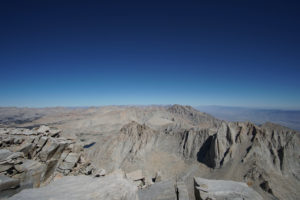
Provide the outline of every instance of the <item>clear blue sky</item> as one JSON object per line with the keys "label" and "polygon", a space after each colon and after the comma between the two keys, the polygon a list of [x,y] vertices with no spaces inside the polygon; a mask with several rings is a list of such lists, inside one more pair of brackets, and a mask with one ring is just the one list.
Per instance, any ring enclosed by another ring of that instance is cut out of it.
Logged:
{"label": "clear blue sky", "polygon": [[207,1],[95,1],[59,1],[49,0],[25,1],[3,0],[0,4],[0,68],[0,106],[29,106],[33,107],[54,106],[79,106],[125,104],[169,104],[212,105],[248,106],[255,107],[300,108],[300,4],[295,1],[255,1],[251,0]]}

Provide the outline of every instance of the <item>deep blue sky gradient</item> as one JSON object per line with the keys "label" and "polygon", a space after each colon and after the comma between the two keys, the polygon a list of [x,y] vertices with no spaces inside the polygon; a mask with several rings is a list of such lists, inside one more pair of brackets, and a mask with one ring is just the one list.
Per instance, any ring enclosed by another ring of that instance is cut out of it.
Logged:
{"label": "deep blue sky gradient", "polygon": [[248,0],[216,1],[97,1],[39,1],[25,1],[3,0],[0,4],[0,106],[29,106],[33,107],[54,106],[79,106],[125,104],[172,104],[246,106],[253,107],[300,108],[300,4],[295,1],[252,1]]}

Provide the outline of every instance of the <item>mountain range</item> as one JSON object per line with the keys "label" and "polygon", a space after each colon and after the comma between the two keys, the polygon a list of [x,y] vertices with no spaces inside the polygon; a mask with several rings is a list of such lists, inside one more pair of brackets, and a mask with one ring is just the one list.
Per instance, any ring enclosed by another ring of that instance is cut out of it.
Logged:
{"label": "mountain range", "polygon": [[[23,108],[1,108],[0,113],[3,138],[12,137],[19,132],[30,132],[40,134],[39,130],[44,130],[43,126],[50,127],[60,130],[59,137],[81,144],[82,150],[78,151],[74,146],[70,147],[73,156],[66,160],[56,160],[58,169],[53,164],[51,174],[47,176],[47,180],[41,179],[46,187],[55,188],[55,177],[76,175],[76,171],[87,171],[75,168],[65,168],[66,164],[58,164],[69,162],[80,153],[79,166],[86,166],[81,160],[87,161],[96,168],[105,170],[107,175],[106,180],[113,185],[117,184],[112,181],[110,177],[115,177],[116,171],[122,170],[127,178],[134,177],[133,182],[138,185],[138,190],[132,189],[123,192],[120,196],[130,193],[131,198],[144,199],[209,199],[230,199],[237,198],[233,188],[240,189],[238,198],[251,199],[297,199],[300,195],[299,191],[300,185],[300,154],[300,136],[299,132],[281,125],[269,122],[263,124],[248,122],[232,122],[213,117],[207,111],[201,112],[190,106],[172,105],[168,106],[112,106],[81,108],[43,108],[39,109]],[[19,197],[30,199],[41,199],[40,190],[47,196],[59,199],[61,196],[52,196],[41,188],[27,192],[23,190],[11,199]],[[43,165],[55,161],[25,156],[25,159],[37,159]],[[14,178],[21,176],[8,173],[15,168],[10,168],[2,174]],[[1,146],[1,150],[6,148],[10,150],[19,149],[14,142],[10,147]],[[62,185],[70,180],[64,178],[56,185]],[[83,179],[79,177],[71,180],[75,183]],[[22,144],[26,146],[28,139],[24,139]],[[215,189],[223,190],[222,197],[218,196],[221,192]],[[102,185],[101,179],[94,183]],[[53,155],[64,155],[64,151]],[[32,155],[39,155],[39,150]],[[231,197],[224,197],[225,192]],[[181,198],[179,194],[187,194]],[[207,182],[214,180],[220,182]],[[61,171],[61,165],[65,171]],[[44,137],[39,137],[38,141]],[[174,184],[176,188],[173,192]]]}

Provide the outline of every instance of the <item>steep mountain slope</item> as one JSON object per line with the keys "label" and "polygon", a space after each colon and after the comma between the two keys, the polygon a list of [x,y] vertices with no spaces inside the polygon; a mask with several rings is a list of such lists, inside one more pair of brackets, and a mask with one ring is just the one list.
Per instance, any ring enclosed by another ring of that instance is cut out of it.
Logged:
{"label": "steep mountain slope", "polygon": [[[300,188],[299,179],[299,168],[300,164],[299,157],[299,133],[283,127],[274,126],[271,124],[264,124],[261,128],[249,123],[224,123],[212,137],[206,156],[204,163],[213,168],[218,168],[215,173],[222,177],[242,179],[250,184],[253,184],[268,193],[266,196],[270,196],[270,198],[289,199],[295,199],[299,194],[296,188]],[[283,183],[286,187],[282,187]]]}

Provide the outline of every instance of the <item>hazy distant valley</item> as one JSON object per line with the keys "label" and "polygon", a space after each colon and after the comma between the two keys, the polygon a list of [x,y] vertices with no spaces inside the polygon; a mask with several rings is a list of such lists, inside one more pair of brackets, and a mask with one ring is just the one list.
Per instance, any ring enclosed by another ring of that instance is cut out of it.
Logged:
{"label": "hazy distant valley", "polygon": [[[93,199],[93,194],[99,199],[192,199],[297,199],[300,195],[299,191],[300,185],[299,132],[273,123],[265,123],[261,125],[256,125],[250,122],[229,122],[220,120],[208,114],[212,110],[204,109],[206,113],[198,111],[190,106],[174,105],[170,106],[112,106],[81,108],[0,108],[1,128],[0,134],[1,140],[1,176],[4,181],[1,186],[1,198],[18,199],[45,199],[54,198],[61,199],[65,191],[58,189],[62,186],[67,187],[73,198],[82,199]],[[92,185],[80,188],[83,181]],[[265,119],[272,119],[273,115],[264,114]],[[233,111],[230,120],[235,119]],[[95,195],[91,190],[98,189]],[[25,188],[35,187],[32,191]],[[258,117],[256,123],[263,119]],[[218,114],[224,116],[225,111]],[[80,192],[85,190],[85,196]],[[52,191],[57,191],[55,195]]]}
{"label": "hazy distant valley", "polygon": [[270,122],[282,125],[300,131],[300,110],[289,110],[269,109],[247,108],[242,107],[210,106],[197,106],[196,108],[200,111],[209,113],[210,114],[217,118],[229,121],[250,121],[257,124],[262,124],[266,122]]}

